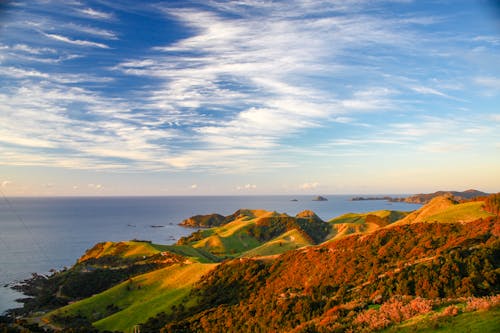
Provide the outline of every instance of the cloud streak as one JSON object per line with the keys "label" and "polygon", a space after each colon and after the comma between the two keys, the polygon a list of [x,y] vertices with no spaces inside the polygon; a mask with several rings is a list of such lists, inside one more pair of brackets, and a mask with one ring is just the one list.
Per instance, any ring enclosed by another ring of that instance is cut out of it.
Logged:
{"label": "cloud streak", "polygon": [[105,44],[101,43],[84,40],[74,39],[72,39],[62,35],[49,33],[43,33],[43,35],[51,39],[62,42],[74,45],[80,46],[91,47],[95,47],[105,49],[109,49],[109,46]]}
{"label": "cloud streak", "polygon": [[[212,0],[206,2],[192,1],[176,7],[176,2],[162,2],[142,8],[142,13],[155,9],[155,19],[164,20],[164,29],[182,30],[184,34],[161,44],[156,43],[141,50],[123,45],[128,37],[124,22],[120,22],[120,6],[108,7],[104,2],[98,9],[83,2],[73,2],[67,6],[59,4],[47,18],[29,11],[25,23],[9,23],[23,38],[0,45],[0,73],[8,82],[0,88],[1,162],[6,165],[56,165],[61,167],[108,170],[188,171],[206,173],[245,173],[299,167],[313,158],[375,155],[374,146],[404,149],[418,141],[427,141],[436,135],[441,145],[422,145],[421,151],[450,151],[444,139],[451,137],[450,131],[461,131],[474,138],[488,131],[479,126],[468,126],[472,115],[451,122],[457,102],[463,102],[453,97],[474,85],[492,92],[498,86],[498,74],[470,75],[458,87],[450,85],[462,72],[455,67],[449,69],[450,75],[439,74],[440,61],[449,62],[454,44],[441,48],[442,36],[434,37],[426,29],[447,20],[443,16],[385,15],[387,1],[316,1],[298,0],[282,2]],[[431,112],[429,100],[439,101],[440,119],[425,118]],[[61,17],[54,11],[63,8],[75,20],[56,25]],[[301,189],[315,189],[320,183],[311,182],[302,184]],[[423,71],[421,62],[438,63]],[[404,1],[388,2],[406,9]],[[478,37],[473,43],[484,43],[487,39]],[[249,191],[254,184],[238,185]]]}
{"label": "cloud streak", "polygon": [[113,15],[110,13],[108,13],[91,8],[87,8],[83,9],[80,9],[79,12],[87,16],[95,19],[104,20],[108,20],[113,19]]}

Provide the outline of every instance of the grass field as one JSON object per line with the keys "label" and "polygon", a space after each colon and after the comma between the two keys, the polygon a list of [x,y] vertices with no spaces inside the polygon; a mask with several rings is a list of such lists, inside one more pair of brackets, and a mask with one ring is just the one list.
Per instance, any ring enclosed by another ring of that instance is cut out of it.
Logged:
{"label": "grass field", "polygon": [[371,214],[387,221],[386,223],[392,223],[405,217],[409,213],[405,212],[386,210],[380,210],[366,213],[348,213],[332,219],[328,222],[332,227],[332,233],[326,238],[330,240],[337,239],[354,233],[371,232],[383,226],[375,223],[367,223],[367,217]]}
{"label": "grass field", "polygon": [[439,213],[432,215],[426,218],[426,221],[432,222],[436,221],[442,223],[462,222],[466,222],[482,218],[488,217],[494,215],[487,212],[482,209],[484,202],[469,202],[452,206]]}
{"label": "grass field", "polygon": [[327,222],[331,224],[350,223],[356,223],[358,224],[366,222],[366,217],[369,215],[374,215],[384,219],[388,218],[389,222],[394,222],[404,217],[408,214],[405,212],[386,210],[381,210],[377,211],[363,213],[348,213],[332,219]]}
{"label": "grass field", "polygon": [[[111,330],[126,331],[135,325],[144,321],[162,311],[169,312],[171,306],[177,303],[188,294],[192,286],[196,282],[205,274],[214,268],[218,264],[207,264],[196,263],[188,265],[178,264],[135,277],[101,293],[81,301],[69,305],[50,313],[45,317],[49,319],[52,314],[71,315],[80,314],[90,319],[97,328],[103,330]],[[119,308],[119,312],[111,313],[109,309],[113,306]]]}
{"label": "grass field", "polygon": [[[262,244],[258,240],[246,232],[249,226],[256,224],[255,219],[249,219],[247,215],[228,224],[208,230],[207,237],[195,242],[191,245],[193,248],[206,250],[216,255],[225,256],[237,256],[245,252],[260,246]],[[262,213],[256,216],[261,217]]]}
{"label": "grass field", "polygon": [[96,244],[93,248],[87,251],[77,262],[82,262],[90,258],[97,259],[106,256],[119,256],[125,258],[135,258],[154,255],[160,252],[153,244],[149,242],[127,241],[121,242],[108,242]]}
{"label": "grass field", "polygon": [[251,250],[244,253],[241,257],[253,257],[274,255],[283,253],[289,250],[292,250],[306,246],[313,245],[300,232],[294,229],[283,234],[278,237],[259,246]]}
{"label": "grass field", "polygon": [[152,245],[160,251],[167,251],[176,254],[184,256],[194,261],[202,263],[211,263],[218,262],[219,258],[208,252],[202,248],[194,248],[190,246],[184,245],[160,245],[154,244]]}
{"label": "grass field", "polygon": [[432,318],[424,317],[420,320],[413,320],[409,323],[405,322],[382,331],[382,332],[387,333],[399,332],[404,333],[416,332],[421,333],[432,333],[436,332],[443,333],[495,333],[500,332],[500,306],[487,311],[479,311],[462,313],[454,317]]}
{"label": "grass field", "polygon": [[469,222],[482,218],[494,215],[483,210],[484,203],[480,201],[476,202],[469,202],[457,204],[448,198],[442,197],[433,198],[430,203],[422,207],[418,210],[410,214],[406,217],[392,225],[398,225],[411,223],[430,222],[444,223]]}

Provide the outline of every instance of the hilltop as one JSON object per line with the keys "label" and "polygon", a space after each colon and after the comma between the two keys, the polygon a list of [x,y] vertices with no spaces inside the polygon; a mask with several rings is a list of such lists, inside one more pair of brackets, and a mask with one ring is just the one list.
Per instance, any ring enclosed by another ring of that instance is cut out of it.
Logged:
{"label": "hilltop", "polygon": [[472,189],[464,191],[438,191],[433,193],[423,194],[418,194],[414,195],[404,198],[394,198],[390,201],[400,201],[408,203],[425,204],[429,203],[433,199],[437,197],[452,197],[458,201],[465,201],[476,198],[481,197],[485,197],[490,194],[484,192]]}
{"label": "hilltop", "polygon": [[406,197],[377,196],[371,196],[363,197],[358,196],[351,198],[351,201],[362,201],[379,200],[383,200],[391,202],[402,202],[418,204],[427,204],[433,199],[437,197],[450,197],[457,201],[462,201],[462,202],[478,198],[484,198],[490,194],[484,192],[472,189],[464,191],[439,191],[432,193],[422,194],[417,194]]}
{"label": "hilltop", "polygon": [[26,302],[24,315],[38,311],[46,312],[33,320],[46,324],[48,331],[53,327],[80,327],[83,331],[104,330],[128,332],[134,325],[141,323],[141,332],[184,332],[197,331],[214,332],[283,331],[300,332],[340,332],[348,330],[364,332],[383,329],[409,330],[443,326],[464,325],[486,332],[494,332],[500,329],[499,313],[500,289],[500,225],[499,220],[500,194],[471,200],[458,200],[449,196],[436,197],[416,211],[410,213],[386,210],[364,213],[349,213],[324,222],[313,211],[304,211],[294,216],[270,211],[241,209],[228,216],[212,214],[192,217],[187,224],[203,228],[169,246],[140,241],[98,243],[85,253],[72,268],[47,277],[37,276],[23,288],[33,299]]}

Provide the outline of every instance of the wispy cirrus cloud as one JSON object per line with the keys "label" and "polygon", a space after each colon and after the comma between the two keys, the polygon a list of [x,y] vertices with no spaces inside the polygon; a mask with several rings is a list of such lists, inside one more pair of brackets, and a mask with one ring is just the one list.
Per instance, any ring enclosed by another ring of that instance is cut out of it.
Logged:
{"label": "wispy cirrus cloud", "polygon": [[[165,31],[179,29],[183,34],[145,49],[121,48],[129,29],[117,19],[124,5],[100,3],[99,9],[85,2],[59,3],[46,18],[35,11],[17,26],[25,39],[2,44],[0,73],[10,82],[0,89],[2,132],[2,163],[122,170],[177,170],[195,172],[243,172],[295,167],[311,156],[367,156],[375,146],[403,147],[436,135],[443,143],[452,131],[463,131],[472,136],[479,136],[481,126],[467,127],[446,119],[428,119],[427,99],[439,100],[445,108],[457,101],[456,96],[467,88],[466,84],[453,86],[456,68],[450,69],[451,75],[439,73],[441,59],[449,60],[453,45],[442,48],[443,36],[434,37],[426,28],[443,23],[448,18],[416,14],[386,14],[387,1],[316,1],[298,0],[275,3],[263,1],[213,1],[164,2],[141,7],[141,13],[156,14],[155,20],[165,20]],[[472,83],[480,86],[497,87],[493,75],[476,77]],[[61,8],[73,19],[58,26]],[[32,39],[33,32],[43,32],[42,44]],[[427,61],[438,64],[423,72],[420,65]],[[27,61],[65,66],[38,66]],[[402,5],[405,1],[389,1],[391,6]],[[15,64],[12,59],[22,59],[23,63]],[[71,70],[79,65],[78,73]]]}
{"label": "wispy cirrus cloud", "polygon": [[45,36],[51,39],[62,42],[74,45],[83,46],[94,47],[106,49],[110,48],[108,45],[101,43],[91,41],[75,39],[72,39],[68,37],[62,35],[50,33],[41,33]]}
{"label": "wispy cirrus cloud", "polygon": [[[192,128],[194,147],[204,147],[216,160],[221,150],[241,149],[268,154],[282,145],[283,140],[309,129],[322,127],[339,119],[351,119],[350,115],[359,112],[386,112],[395,109],[393,97],[398,91],[392,88],[360,85],[349,95],[342,93],[343,97],[325,83],[337,75],[341,77],[352,71],[364,70],[340,58],[354,48],[382,46],[397,49],[410,44],[412,34],[396,33],[391,24],[396,23],[354,12],[351,16],[325,15],[318,18],[314,16],[319,7],[302,1],[296,1],[290,4],[236,3],[208,2],[214,10],[187,8],[159,7],[164,13],[196,31],[194,35],[169,45],[153,48],[154,57],[126,60],[113,68],[125,74],[154,78],[161,82],[146,100],[147,105],[156,109],[174,112],[189,112],[203,116],[205,122]],[[185,166],[195,159],[176,157]],[[238,13],[238,17],[230,17],[221,13]],[[341,5],[333,7],[329,10],[343,10]]]}
{"label": "wispy cirrus cloud", "polygon": [[105,39],[113,40],[117,40],[118,38],[116,32],[110,30],[99,28],[94,27],[87,25],[83,25],[71,23],[65,24],[65,28],[70,29],[74,31],[90,35]]}
{"label": "wispy cirrus cloud", "polygon": [[500,90],[500,79],[499,77],[487,76],[480,76],[473,79],[474,83],[484,88],[484,93],[489,96],[494,96],[499,94]]}
{"label": "wispy cirrus cloud", "polygon": [[35,55],[46,54],[53,54],[58,52],[54,49],[45,47],[41,48],[37,47],[32,47],[28,45],[24,44],[16,44],[10,48],[12,49],[12,50],[25,52],[31,54]]}
{"label": "wispy cirrus cloud", "polygon": [[114,18],[113,14],[98,10],[88,7],[89,8],[79,9],[78,12],[91,18],[103,20],[109,20]]}

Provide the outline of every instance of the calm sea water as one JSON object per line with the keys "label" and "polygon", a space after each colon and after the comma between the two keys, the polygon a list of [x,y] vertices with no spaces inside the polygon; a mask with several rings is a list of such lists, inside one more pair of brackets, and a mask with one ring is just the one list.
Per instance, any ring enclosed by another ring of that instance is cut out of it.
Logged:
{"label": "calm sea water", "polygon": [[[348,212],[364,212],[382,209],[403,210],[416,210],[419,205],[381,201],[350,201],[351,196],[327,196],[329,201],[312,201],[312,196],[212,196],[210,197],[152,197],[76,198],[10,198],[10,204],[5,201],[0,202],[0,272],[0,314],[7,309],[19,306],[15,299],[23,296],[5,285],[28,278],[32,272],[45,273],[53,268],[58,269],[71,265],[88,249],[98,242],[138,239],[151,240],[156,243],[171,244],[181,237],[189,234],[194,230],[181,227],[176,224],[188,217],[199,214],[219,213],[227,216],[240,208],[273,210],[294,215],[303,210],[310,209],[323,219],[327,220]],[[164,228],[152,228],[151,225],[162,225]],[[294,197],[297,201],[291,201]]]}

